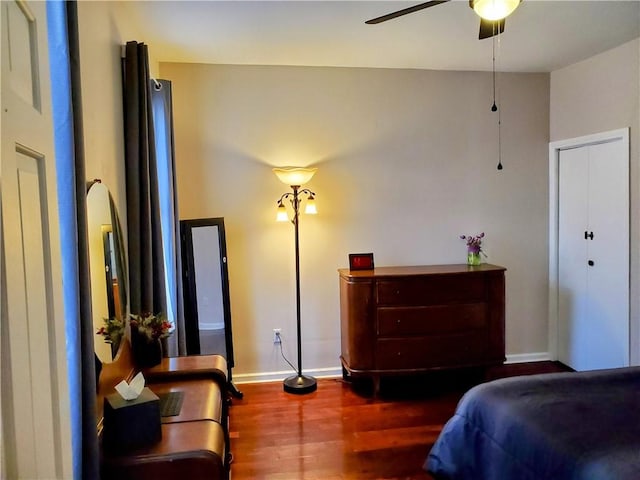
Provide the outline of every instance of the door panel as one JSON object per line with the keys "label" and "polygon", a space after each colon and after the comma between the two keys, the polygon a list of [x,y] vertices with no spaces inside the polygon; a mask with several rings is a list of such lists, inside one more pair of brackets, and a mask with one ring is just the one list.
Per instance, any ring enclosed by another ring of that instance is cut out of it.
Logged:
{"label": "door panel", "polygon": [[583,238],[588,220],[586,205],[588,201],[588,171],[583,149],[572,149],[560,152],[559,173],[559,243],[558,247],[559,263],[559,282],[560,288],[558,300],[559,317],[564,320],[559,322],[558,340],[559,360],[569,366],[583,364],[587,359],[588,352],[575,347],[588,343],[586,303],[587,279],[585,273],[585,263],[587,255],[587,245]]}
{"label": "door panel", "polygon": [[589,197],[598,201],[589,202],[589,231],[594,232],[594,237],[586,242],[588,246],[588,260],[592,261],[594,266],[587,266],[588,274],[588,284],[587,309],[589,313],[589,329],[594,332],[592,349],[598,354],[592,357],[592,368],[617,367],[629,365],[629,293],[627,280],[629,275],[629,209],[628,204],[629,192],[628,168],[626,168],[621,142],[610,142],[589,147],[589,168],[590,172]]}
{"label": "door panel", "polygon": [[[11,341],[13,370],[19,377],[15,379],[12,389],[15,417],[22,419],[21,425],[32,424],[37,433],[38,439],[49,445],[54,445],[51,399],[52,395],[51,376],[51,367],[47,354],[50,335],[55,337],[54,326],[45,321],[49,316],[48,291],[45,273],[48,263],[45,257],[46,241],[44,237],[41,210],[46,211],[46,199],[41,196],[42,177],[41,170],[42,158],[33,153],[29,156],[17,150],[16,155],[18,196],[16,238],[21,244],[15,245],[22,255],[22,261],[14,262],[7,269],[13,282],[19,279],[22,285],[29,286],[25,296],[11,285],[6,288],[16,294],[9,297],[10,318],[20,318],[23,322],[19,326],[14,322],[8,328]],[[34,459],[31,445],[33,432],[18,427],[15,431],[17,463],[22,467],[20,471],[28,478],[44,478],[48,469],[55,465],[54,449],[48,448],[37,449]]]}
{"label": "door panel", "polygon": [[3,422],[1,478],[51,479],[72,477],[69,399],[61,278],[61,262],[56,184],[56,167],[54,154],[50,96],[46,14],[46,2],[5,1],[0,3],[2,18],[2,96],[1,152],[2,172],[0,190],[2,210],[2,310],[1,393]]}
{"label": "door panel", "polygon": [[40,100],[38,58],[37,53],[37,22],[29,7],[23,2],[8,1],[2,5],[6,10],[7,26],[8,70],[11,87],[14,93],[35,109],[40,111]]}

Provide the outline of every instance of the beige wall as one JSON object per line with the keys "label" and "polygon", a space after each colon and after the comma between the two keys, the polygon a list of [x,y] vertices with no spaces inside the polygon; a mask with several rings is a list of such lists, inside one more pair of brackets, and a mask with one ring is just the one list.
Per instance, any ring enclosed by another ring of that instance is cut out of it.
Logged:
{"label": "beige wall", "polygon": [[631,332],[631,361],[635,364],[640,363],[640,332],[637,327],[640,314],[640,241],[640,149],[640,38],[586,60],[553,72],[551,76],[550,99],[550,139],[554,141],[623,128],[630,127],[630,149],[631,241],[630,264],[631,288],[630,296]]}
{"label": "beige wall", "polygon": [[[78,2],[82,103],[86,176],[87,182],[98,177],[111,193],[118,212],[123,233],[126,240],[126,201],[124,159],[124,138],[122,108],[121,65],[121,46],[124,42],[117,30],[117,12],[114,8],[115,4],[107,2]],[[99,259],[98,264],[103,266],[101,230],[89,230],[89,243],[94,245],[90,253],[91,264],[94,327],[100,326],[107,310],[104,270],[101,275],[95,271],[96,254]],[[95,336],[96,353],[104,361],[111,356],[110,346],[104,343],[100,337]],[[95,191],[92,212],[96,216],[96,206],[102,203],[95,200]]]}
{"label": "beige wall", "polygon": [[549,79],[548,74],[504,74],[499,81],[502,103],[502,152],[505,169],[497,172],[498,147],[497,114],[491,112],[491,77],[490,73],[374,69],[160,64],[161,76],[173,82],[178,187],[181,219],[222,216],[226,222],[236,366],[234,376],[287,370],[272,342],[272,328],[281,327],[289,357],[295,361],[295,300],[292,226],[274,222],[277,198],[288,189],[271,173],[272,166],[313,165],[320,169],[308,186],[317,193],[319,216],[301,219],[301,252],[303,351],[305,370],[339,367],[340,342],[337,268],[346,267],[349,252],[374,252],[376,265],[397,265],[459,263],[466,260],[465,244],[457,236],[485,231],[488,261],[507,267],[507,354],[534,354],[547,352],[547,238]]}
{"label": "beige wall", "polygon": [[119,211],[121,223],[126,234],[126,200],[124,162],[121,72],[121,47],[128,39],[121,38],[117,28],[117,16],[116,3],[104,2],[78,2],[81,76],[86,172],[87,180],[98,178],[109,188]]}
{"label": "beige wall", "polygon": [[638,135],[639,113],[639,93],[640,83],[639,78],[640,38],[586,60],[555,71],[551,73],[550,106],[550,140],[555,141],[625,127],[634,127],[631,135]]}

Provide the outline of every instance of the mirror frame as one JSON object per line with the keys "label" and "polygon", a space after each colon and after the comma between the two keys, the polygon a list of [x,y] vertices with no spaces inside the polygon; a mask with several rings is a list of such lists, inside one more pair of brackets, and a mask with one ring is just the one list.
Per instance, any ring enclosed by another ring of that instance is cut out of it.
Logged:
{"label": "mirror frame", "polygon": [[230,373],[234,365],[233,338],[231,316],[225,228],[223,216],[213,218],[207,218],[180,220],[181,243],[183,275],[183,292],[185,316],[185,326],[187,341],[187,351],[189,355],[200,354],[199,326],[197,291],[195,272],[192,229],[215,226],[218,230],[219,262],[220,267],[221,291],[224,328],[225,334],[225,357]]}
{"label": "mirror frame", "polygon": [[[108,197],[111,228],[106,228],[106,224],[101,225],[102,253],[104,257],[104,276],[106,289],[107,311],[110,319],[114,316],[124,322],[127,316],[128,302],[127,282],[128,278],[126,260],[122,232],[116,207],[108,187],[99,179],[87,182],[86,197],[87,218],[89,219],[89,194],[93,186],[100,183],[105,189]],[[95,322],[95,312],[100,310],[94,303],[95,299],[92,292],[92,319],[94,331],[94,345],[101,340],[95,332],[97,326]],[[113,285],[112,271],[114,267],[117,275],[117,292],[107,286]],[[111,362],[115,359],[120,344],[111,344]],[[106,230],[110,230],[113,243],[113,252],[110,244],[107,244],[109,235]],[[91,241],[88,250],[90,270],[92,262]],[[110,363],[104,359],[100,358],[103,363]],[[113,266],[112,253],[115,264]],[[120,305],[117,312],[116,305]],[[118,299],[116,303],[116,294]]]}

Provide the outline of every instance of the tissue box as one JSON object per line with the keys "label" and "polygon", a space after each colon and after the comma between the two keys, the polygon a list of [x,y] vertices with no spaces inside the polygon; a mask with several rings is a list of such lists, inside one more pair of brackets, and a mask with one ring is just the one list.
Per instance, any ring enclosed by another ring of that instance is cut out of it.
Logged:
{"label": "tissue box", "polygon": [[147,446],[162,440],[159,398],[149,388],[145,387],[137,399],[131,400],[125,400],[117,393],[105,397],[104,404],[103,443],[106,448],[113,451],[120,451]]}

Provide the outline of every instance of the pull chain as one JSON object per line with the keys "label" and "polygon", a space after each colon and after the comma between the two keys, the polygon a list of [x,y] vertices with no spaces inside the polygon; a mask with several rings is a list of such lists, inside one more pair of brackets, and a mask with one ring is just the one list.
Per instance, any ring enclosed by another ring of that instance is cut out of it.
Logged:
{"label": "pull chain", "polygon": [[493,93],[493,104],[491,108],[492,113],[498,110],[496,103],[496,80],[495,57],[495,49],[496,27],[496,22],[493,26],[494,30],[494,34],[492,38],[492,71]]}
{"label": "pull chain", "polygon": [[[498,55],[500,51],[500,36],[499,27],[497,32],[495,30],[497,24],[494,24],[494,33],[496,33],[493,37],[493,85],[494,103],[491,110],[494,112],[498,110],[498,161],[497,170],[503,170],[502,159],[502,153],[501,130],[501,110],[496,105],[496,85],[495,48],[496,36],[498,43]],[[498,103],[500,103],[499,92],[499,87],[498,90]]]}
{"label": "pull chain", "polygon": [[499,161],[497,166],[497,170],[502,170],[503,166],[501,161],[502,157],[501,140],[501,125],[500,112],[498,112],[498,157]]}

